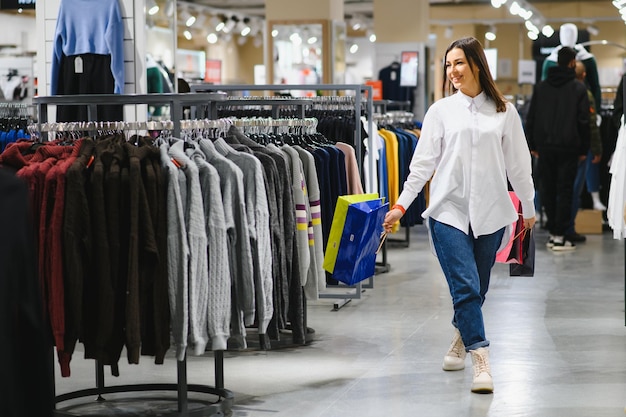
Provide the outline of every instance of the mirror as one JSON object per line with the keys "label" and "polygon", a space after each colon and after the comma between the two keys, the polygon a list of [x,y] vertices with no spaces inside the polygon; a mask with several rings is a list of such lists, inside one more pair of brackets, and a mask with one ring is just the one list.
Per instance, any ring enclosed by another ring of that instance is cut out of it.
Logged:
{"label": "mirror", "polygon": [[[269,23],[269,46],[271,53],[271,61],[268,66],[269,82],[275,84],[323,84],[332,83],[333,78],[331,34],[329,21],[318,20],[320,21],[274,21]],[[311,93],[304,93],[305,96]]]}

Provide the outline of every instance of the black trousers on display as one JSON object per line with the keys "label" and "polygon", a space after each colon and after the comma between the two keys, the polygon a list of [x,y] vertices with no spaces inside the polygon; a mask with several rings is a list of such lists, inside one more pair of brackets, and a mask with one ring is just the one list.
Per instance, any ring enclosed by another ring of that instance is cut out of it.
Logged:
{"label": "black trousers on display", "polygon": [[[111,55],[83,54],[72,56],[62,56],[58,86],[58,95],[80,95],[103,94],[114,94],[115,81],[111,72]],[[97,117],[88,114],[88,106],[81,106],[66,105],[57,107],[57,122],[84,121],[123,121],[123,105],[97,105]],[[82,72],[76,73],[76,60],[79,56],[82,61]]]}

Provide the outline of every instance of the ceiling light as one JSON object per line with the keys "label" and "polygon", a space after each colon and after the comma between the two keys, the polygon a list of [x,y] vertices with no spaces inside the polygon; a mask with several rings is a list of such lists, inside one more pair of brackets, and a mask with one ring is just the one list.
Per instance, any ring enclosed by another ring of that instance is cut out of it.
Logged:
{"label": "ceiling light", "polygon": [[207,41],[211,44],[215,44],[217,42],[218,38],[216,34],[214,33],[210,33],[207,37]]}
{"label": "ceiling light", "polygon": [[359,47],[356,43],[354,44],[352,44],[349,49],[350,53],[354,54],[358,51]]}
{"label": "ceiling light", "polygon": [[192,39],[192,35],[190,31],[189,30],[185,30],[183,33],[184,37],[188,40],[191,40]]}
{"label": "ceiling light", "polygon": [[370,33],[369,40],[371,43],[375,43],[377,39],[376,35],[373,32],[371,35]]}
{"label": "ceiling light", "polygon": [[288,38],[296,45],[300,45],[302,42],[302,40],[299,34],[298,33],[294,33]]}
{"label": "ceiling light", "polygon": [[277,37],[279,33],[277,29],[273,29],[275,30],[272,30],[271,34],[273,38]]}
{"label": "ceiling light", "polygon": [[485,33],[485,38],[490,41],[494,41],[496,39],[496,35],[495,30],[491,29]]}
{"label": "ceiling light", "polygon": [[538,38],[538,34],[532,31],[529,31],[527,34],[528,37],[532,40],[537,40]]}
{"label": "ceiling light", "polygon": [[159,7],[155,0],[148,0],[146,4],[148,12],[148,14],[152,16],[159,12]]}
{"label": "ceiling light", "polygon": [[251,29],[249,24],[250,20],[248,17],[244,18],[242,22],[240,22],[241,27],[240,30],[240,35],[244,37],[251,33]]}
{"label": "ceiling light", "polygon": [[193,15],[191,15],[186,19],[185,24],[187,27],[191,27],[196,21],[196,17]]}
{"label": "ceiling light", "polygon": [[544,36],[548,38],[552,37],[555,31],[554,30],[550,25],[545,25],[544,27],[543,25],[542,31],[541,31]]}
{"label": "ceiling light", "polygon": [[312,37],[308,38],[307,42],[310,46],[311,45],[317,42],[318,38],[314,36],[310,36]]}

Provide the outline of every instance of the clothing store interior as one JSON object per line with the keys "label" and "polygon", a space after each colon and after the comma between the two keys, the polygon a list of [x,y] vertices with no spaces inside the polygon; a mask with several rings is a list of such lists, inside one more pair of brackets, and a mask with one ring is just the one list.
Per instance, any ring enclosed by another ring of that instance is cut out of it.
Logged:
{"label": "clothing store interior", "polygon": [[[0,168],[0,308],[1,356],[7,360],[0,375],[0,415],[7,417],[39,416],[428,417],[626,417],[626,129],[623,115],[626,61],[626,0],[185,0],[0,0]],[[540,193],[541,181],[532,157],[536,225],[523,230],[523,216],[505,227],[506,254],[495,259],[482,309],[490,354],[488,392],[473,389],[479,370],[472,353],[456,351],[461,364],[451,373],[445,364],[455,346],[455,307],[422,213],[429,207],[429,182],[389,233],[383,233],[383,217],[398,201],[431,104],[446,98],[446,49],[455,39],[474,36],[482,46],[494,83],[524,123],[536,87],[545,81],[562,48],[573,48],[585,71],[580,80],[588,89],[589,126],[597,135],[572,184],[572,216],[565,249],[557,249]]]}

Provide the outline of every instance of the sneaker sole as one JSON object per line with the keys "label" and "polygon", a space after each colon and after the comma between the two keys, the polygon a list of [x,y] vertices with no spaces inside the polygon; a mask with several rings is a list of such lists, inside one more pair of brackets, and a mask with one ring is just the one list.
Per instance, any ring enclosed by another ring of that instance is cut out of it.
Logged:
{"label": "sneaker sole", "polygon": [[453,364],[455,363],[447,363],[444,358],[444,362],[442,365],[442,369],[445,371],[459,371],[465,369],[465,365],[464,361],[459,363]]}
{"label": "sneaker sole", "polygon": [[571,251],[576,249],[576,246],[567,246],[569,247],[561,246],[553,246],[551,249],[554,251],[558,252],[565,251]]}
{"label": "sneaker sole", "polygon": [[479,394],[492,394],[494,390],[493,386],[482,385],[480,386],[472,386],[471,391],[471,392]]}

